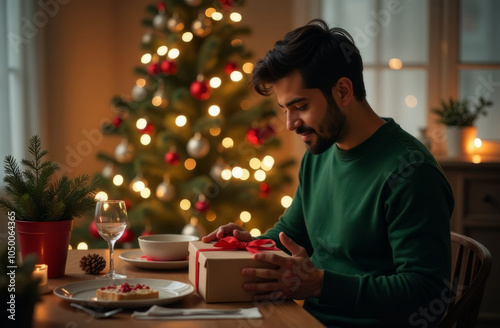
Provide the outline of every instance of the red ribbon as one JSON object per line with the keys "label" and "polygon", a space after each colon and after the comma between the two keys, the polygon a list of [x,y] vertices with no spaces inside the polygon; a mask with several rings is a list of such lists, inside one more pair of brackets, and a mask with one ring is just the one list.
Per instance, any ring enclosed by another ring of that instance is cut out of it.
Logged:
{"label": "red ribbon", "polygon": [[198,291],[199,281],[199,253],[206,251],[225,251],[242,250],[246,250],[252,254],[259,253],[263,250],[280,250],[276,246],[275,242],[270,239],[257,239],[250,242],[243,242],[232,236],[228,236],[221,239],[212,246],[220,248],[214,248],[198,249],[196,253],[195,283],[196,290]]}

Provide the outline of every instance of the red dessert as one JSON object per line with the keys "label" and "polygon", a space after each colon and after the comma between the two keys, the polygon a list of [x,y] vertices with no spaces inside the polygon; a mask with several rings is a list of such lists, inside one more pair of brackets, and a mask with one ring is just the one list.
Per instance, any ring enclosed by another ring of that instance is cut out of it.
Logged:
{"label": "red dessert", "polygon": [[119,300],[127,300],[144,299],[159,298],[159,292],[145,285],[137,284],[132,286],[127,283],[123,283],[122,285],[108,285],[108,286],[99,288],[96,292],[96,297],[99,299],[110,300],[114,301]]}

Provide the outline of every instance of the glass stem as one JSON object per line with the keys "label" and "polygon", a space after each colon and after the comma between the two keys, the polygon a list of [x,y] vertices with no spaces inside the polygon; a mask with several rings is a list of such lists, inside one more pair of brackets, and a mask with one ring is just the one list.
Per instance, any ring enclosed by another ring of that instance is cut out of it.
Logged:
{"label": "glass stem", "polygon": [[108,241],[109,253],[109,273],[113,274],[115,272],[114,269],[113,253],[115,241],[113,239],[112,241]]}

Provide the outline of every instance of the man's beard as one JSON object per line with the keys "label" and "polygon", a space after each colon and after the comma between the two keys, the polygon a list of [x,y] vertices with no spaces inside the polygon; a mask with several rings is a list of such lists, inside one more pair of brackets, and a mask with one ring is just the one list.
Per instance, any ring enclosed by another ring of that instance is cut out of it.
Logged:
{"label": "man's beard", "polygon": [[340,109],[333,98],[331,99],[327,98],[328,108],[322,122],[319,126],[317,131],[312,128],[301,126],[296,129],[296,134],[308,133],[312,133],[316,134],[317,138],[316,142],[314,144],[310,142],[305,142],[308,151],[313,154],[320,154],[330,148],[334,143],[342,141],[345,135],[345,126],[346,116]]}

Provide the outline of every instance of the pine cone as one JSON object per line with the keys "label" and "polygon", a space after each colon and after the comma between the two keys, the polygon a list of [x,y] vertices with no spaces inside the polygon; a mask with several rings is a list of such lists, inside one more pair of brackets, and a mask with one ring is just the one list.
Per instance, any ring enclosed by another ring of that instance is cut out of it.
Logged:
{"label": "pine cone", "polygon": [[83,256],[80,261],[80,268],[84,271],[89,274],[99,274],[106,266],[106,260],[101,256],[95,253],[90,255],[90,252],[87,256]]}

